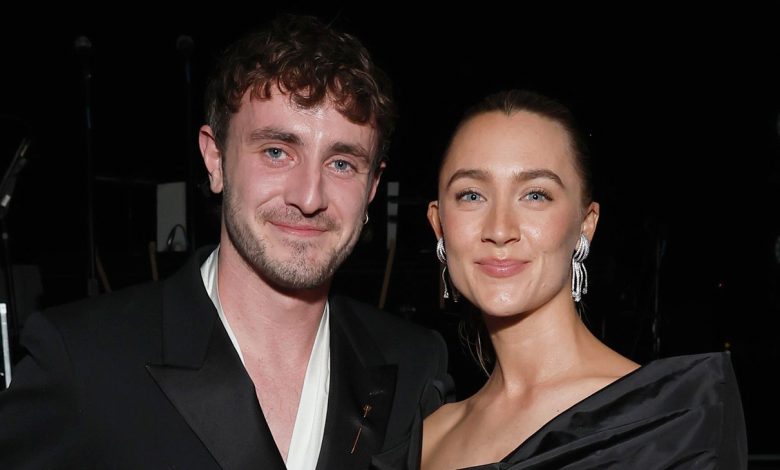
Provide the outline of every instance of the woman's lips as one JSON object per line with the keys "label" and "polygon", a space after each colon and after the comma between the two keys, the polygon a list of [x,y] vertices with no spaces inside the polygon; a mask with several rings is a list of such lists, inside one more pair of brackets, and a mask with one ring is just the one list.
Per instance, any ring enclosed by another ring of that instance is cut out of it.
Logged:
{"label": "woman's lips", "polygon": [[508,259],[501,260],[492,258],[486,258],[475,261],[480,270],[491,277],[510,277],[520,272],[528,265],[527,261],[514,260]]}

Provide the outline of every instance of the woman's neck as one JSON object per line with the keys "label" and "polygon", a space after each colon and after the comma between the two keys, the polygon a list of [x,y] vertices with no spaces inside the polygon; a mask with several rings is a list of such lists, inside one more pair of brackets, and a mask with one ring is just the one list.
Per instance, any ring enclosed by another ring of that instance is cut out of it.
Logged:
{"label": "woman's neck", "polygon": [[590,332],[582,322],[570,300],[565,298],[556,298],[536,310],[511,317],[498,318],[485,315],[485,324],[490,335],[495,352],[495,367],[486,387],[489,390],[512,394],[521,393],[534,386],[567,374],[587,360],[594,348],[603,346]]}

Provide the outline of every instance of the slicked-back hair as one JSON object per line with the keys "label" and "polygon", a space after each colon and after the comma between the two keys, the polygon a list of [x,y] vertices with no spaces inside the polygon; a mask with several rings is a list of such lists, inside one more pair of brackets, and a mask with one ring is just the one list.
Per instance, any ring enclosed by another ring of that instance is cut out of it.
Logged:
{"label": "slicked-back hair", "polygon": [[583,207],[587,206],[593,199],[592,178],[590,168],[590,155],[585,135],[580,129],[574,116],[570,109],[558,101],[534,91],[517,89],[512,89],[495,93],[487,96],[466,111],[455,130],[452,137],[471,119],[479,115],[490,112],[500,112],[508,116],[521,111],[530,112],[551,120],[562,126],[568,135],[574,159],[574,164],[582,183],[582,197]]}
{"label": "slicked-back hair", "polygon": [[250,34],[227,48],[207,88],[205,99],[207,118],[219,149],[224,151],[232,115],[239,111],[243,96],[249,91],[252,99],[270,99],[275,88],[288,96],[294,105],[306,109],[316,107],[330,100],[341,114],[354,123],[374,125],[378,135],[377,151],[372,160],[372,169],[376,169],[385,157],[394,125],[395,113],[389,81],[384,74],[373,62],[368,52],[358,39],[349,34],[337,31],[314,17],[285,15],[276,19],[266,28]]}

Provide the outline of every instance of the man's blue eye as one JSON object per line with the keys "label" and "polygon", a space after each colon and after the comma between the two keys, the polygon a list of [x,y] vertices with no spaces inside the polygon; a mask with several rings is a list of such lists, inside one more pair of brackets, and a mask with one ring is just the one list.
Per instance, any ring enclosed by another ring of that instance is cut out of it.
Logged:
{"label": "man's blue eye", "polygon": [[265,151],[267,155],[273,159],[278,159],[284,156],[285,152],[281,149],[277,148],[270,148]]}
{"label": "man's blue eye", "polygon": [[352,167],[352,165],[348,162],[344,160],[335,160],[333,163],[334,168],[339,171],[349,171]]}

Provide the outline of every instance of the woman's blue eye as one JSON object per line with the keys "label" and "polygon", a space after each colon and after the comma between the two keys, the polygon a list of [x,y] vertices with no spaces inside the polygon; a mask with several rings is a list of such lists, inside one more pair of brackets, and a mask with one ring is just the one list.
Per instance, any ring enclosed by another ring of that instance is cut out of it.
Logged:
{"label": "woman's blue eye", "polygon": [[532,201],[544,201],[549,200],[549,198],[546,193],[545,193],[541,191],[532,191],[526,195],[526,198]]}
{"label": "woman's blue eye", "polygon": [[473,191],[466,191],[458,194],[457,197],[460,201],[461,200],[469,202],[476,202],[482,200],[482,196],[480,194]]}

